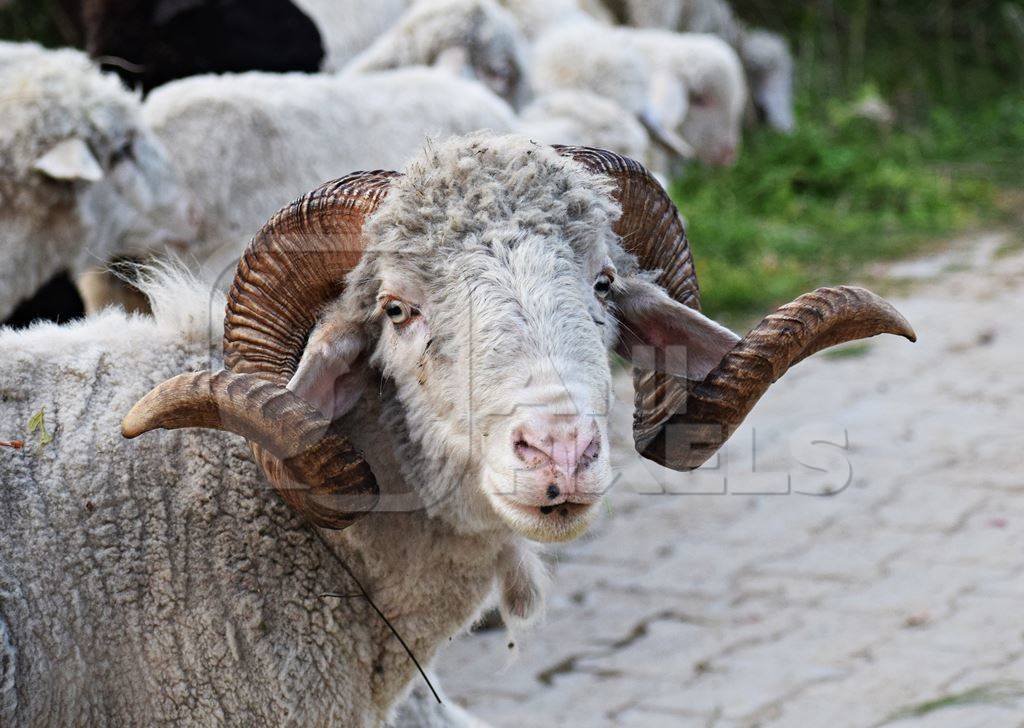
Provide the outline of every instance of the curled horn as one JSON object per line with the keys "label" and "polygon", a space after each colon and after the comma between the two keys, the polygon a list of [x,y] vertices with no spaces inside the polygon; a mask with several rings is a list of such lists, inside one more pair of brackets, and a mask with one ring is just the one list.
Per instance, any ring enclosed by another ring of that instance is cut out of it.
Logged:
{"label": "curled horn", "polygon": [[254,237],[239,263],[228,297],[224,332],[225,371],[182,374],[159,385],[135,405],[122,422],[122,435],[130,438],[158,428],[204,427],[232,432],[247,438],[257,463],[286,503],[317,526],[342,529],[374,506],[379,492],[374,476],[360,453],[315,409],[286,389],[322,307],[342,293],[346,274],[358,263],[363,250],[362,227],[366,217],[380,205],[396,172],[356,173],[320,186],[277,213]]}
{"label": "curled horn", "polygon": [[[912,341],[917,339],[909,323],[887,302],[863,288],[845,287],[825,288],[804,295],[767,316],[745,336],[701,382],[693,382],[668,374],[635,369],[634,443],[639,454],[676,471],[698,468],[726,442],[770,385],[800,360],[828,346],[885,333],[898,334]],[[656,282],[676,301],[699,310],[699,291],[691,252],[678,211],[664,190],[639,163],[604,150],[580,147],[557,147],[560,153],[572,157],[592,171],[612,177],[623,213],[615,226],[625,249],[636,256],[642,270],[659,271]]]}

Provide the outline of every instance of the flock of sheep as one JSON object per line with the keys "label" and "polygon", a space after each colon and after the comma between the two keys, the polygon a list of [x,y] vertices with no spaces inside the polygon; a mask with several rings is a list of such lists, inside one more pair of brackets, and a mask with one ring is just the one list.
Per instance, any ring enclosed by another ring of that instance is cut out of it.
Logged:
{"label": "flock of sheep", "polygon": [[[610,11],[592,13],[567,0],[441,0],[374,3],[304,0],[301,4],[317,22],[325,49],[324,74],[241,73],[190,77],[158,86],[142,100],[75,50],[48,50],[28,44],[0,43],[0,88],[3,94],[0,158],[4,257],[0,269],[0,322],[61,271],[75,279],[89,314],[112,302],[140,305],[110,277],[97,273],[114,261],[172,254],[210,269],[237,257],[248,238],[281,204],[322,181],[354,169],[400,166],[427,139],[484,129],[521,132],[541,142],[579,144],[609,149],[640,161],[665,176],[686,156],[726,165],[736,157],[751,84],[757,106],[776,127],[791,126],[791,61],[782,39],[741,28],[720,0],[677,3],[690,14],[672,20],[672,30],[612,26]],[[659,21],[641,1],[621,11],[638,26]],[[678,28],[712,32],[674,32]]]}
{"label": "flock of sheep", "polygon": [[[611,350],[636,365],[635,446],[644,457],[676,469],[696,468],[720,447],[767,389],[788,367],[824,347],[883,332],[914,338],[911,327],[890,305],[861,288],[819,289],[778,310],[742,339],[699,312],[699,290],[681,218],[656,178],[690,155],[722,165],[735,159],[750,88],[767,121],[785,129],[792,124],[789,56],[777,38],[743,28],[721,2],[577,4],[568,0],[393,0],[377,3],[298,0],[320,28],[326,72],[199,75],[158,85],[143,99],[78,51],[0,43],[0,317],[6,317],[62,270],[74,278],[90,315],[79,321],[0,330],[0,725],[155,724],[475,725],[471,716],[412,687],[416,671],[404,647],[426,662],[496,597],[511,628],[541,613],[546,576],[535,542],[571,539],[587,528],[610,481]],[[106,269],[122,260],[141,261],[128,283]],[[227,266],[232,272],[226,296],[213,282]],[[615,18],[664,28],[615,26]]]}

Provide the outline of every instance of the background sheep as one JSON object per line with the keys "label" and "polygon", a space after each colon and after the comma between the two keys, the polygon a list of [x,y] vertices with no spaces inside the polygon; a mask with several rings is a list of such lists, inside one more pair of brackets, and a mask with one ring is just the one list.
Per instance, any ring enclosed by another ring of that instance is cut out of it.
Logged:
{"label": "background sheep", "polygon": [[402,166],[428,136],[457,134],[481,129],[510,130],[516,121],[510,107],[476,82],[455,78],[443,71],[421,68],[408,69],[344,77],[326,76],[251,74],[196,77],[169,84],[156,90],[145,102],[144,120],[170,150],[187,183],[203,206],[200,260],[223,248],[228,263],[234,260],[250,236],[287,199],[350,170]]}
{"label": "background sheep", "polygon": [[140,86],[147,91],[170,80],[203,73],[254,70],[277,71],[318,71],[324,55],[319,34],[313,22],[289,0],[63,0],[62,5],[69,20],[75,25],[87,52],[107,68],[119,74],[129,86]]}
{"label": "background sheep", "polygon": [[535,140],[551,144],[559,143],[589,146],[607,149],[634,159],[646,159],[649,155],[650,140],[642,125],[632,114],[615,102],[603,96],[585,91],[567,90],[548,93],[537,98],[520,113],[517,130]]}
{"label": "background sheep", "polygon": [[117,257],[166,251],[167,246],[193,239],[196,231],[195,207],[161,145],[142,123],[138,97],[123,88],[116,76],[100,73],[84,54],[71,50],[48,51],[30,44],[0,44],[0,230],[0,320],[6,318],[21,300],[29,297],[56,274],[66,270],[74,279],[92,265],[101,265]]}
{"label": "background sheep", "polygon": [[344,70],[358,73],[416,65],[438,65],[450,69],[457,75],[476,79],[514,106],[520,106],[527,94],[526,43],[512,15],[492,0],[418,0],[395,24],[348,64]]}
{"label": "background sheep", "polygon": [[[740,139],[742,115],[746,97],[746,88],[740,63],[734,51],[722,39],[706,34],[678,34],[665,31],[602,27],[596,23],[572,23],[544,35],[537,43],[533,59],[536,87],[544,90],[581,88],[608,96],[632,111],[662,136],[677,136],[694,151],[701,160],[713,164],[731,164],[735,158]],[[656,158],[649,161],[656,170],[663,171],[670,165],[666,159]]]}
{"label": "background sheep", "polygon": [[793,60],[787,42],[780,35],[766,30],[749,28],[736,17],[730,5],[724,0],[603,0],[620,21],[641,28],[657,28],[678,31],[715,34],[730,44],[740,55],[751,91],[751,99],[756,109],[772,127],[782,131],[791,131],[794,125],[793,106]]}
{"label": "background sheep", "polygon": [[409,6],[412,0],[375,0],[371,2],[364,0],[293,0],[298,7],[312,18],[320,33],[325,51],[322,69],[326,71],[339,71],[354,57],[372,44],[375,39],[389,29]]}

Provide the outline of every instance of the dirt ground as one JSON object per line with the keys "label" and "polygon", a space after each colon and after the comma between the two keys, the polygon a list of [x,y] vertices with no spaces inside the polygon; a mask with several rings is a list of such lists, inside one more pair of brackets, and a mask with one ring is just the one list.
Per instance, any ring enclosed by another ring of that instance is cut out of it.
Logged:
{"label": "dirt ground", "polygon": [[[558,550],[546,619],[517,640],[514,660],[502,630],[473,633],[456,642],[440,657],[436,669],[449,696],[492,725],[525,728],[536,726],[831,726],[1024,726],[1024,256],[997,232],[958,243],[945,253],[892,267],[887,276],[908,282],[892,300],[917,329],[918,344],[886,336],[802,363],[771,389],[717,460],[694,475],[672,474],[621,451],[621,476],[602,521],[587,538]],[[621,442],[629,443],[629,404],[616,424]],[[622,400],[630,402],[629,383],[622,381]]]}

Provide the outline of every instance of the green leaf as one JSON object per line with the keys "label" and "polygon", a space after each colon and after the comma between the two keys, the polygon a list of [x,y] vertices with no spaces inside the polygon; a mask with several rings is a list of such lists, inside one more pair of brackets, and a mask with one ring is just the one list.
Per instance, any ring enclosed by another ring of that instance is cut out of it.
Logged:
{"label": "green leaf", "polygon": [[45,425],[45,420],[44,409],[42,408],[30,418],[28,424],[28,428],[29,434],[39,431],[39,446],[43,447],[49,444],[53,441],[53,436],[47,432]]}

